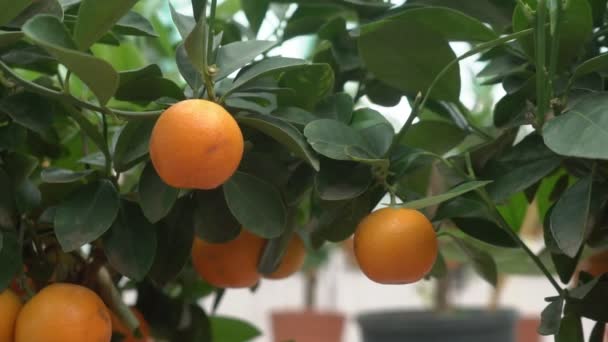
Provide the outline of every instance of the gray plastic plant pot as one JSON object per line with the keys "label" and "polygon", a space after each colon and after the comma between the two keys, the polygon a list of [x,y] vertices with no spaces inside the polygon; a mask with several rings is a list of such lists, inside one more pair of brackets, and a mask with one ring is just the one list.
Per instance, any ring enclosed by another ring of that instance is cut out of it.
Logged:
{"label": "gray plastic plant pot", "polygon": [[386,311],[362,314],[357,319],[361,330],[364,342],[515,342],[517,314],[510,310],[487,311],[481,310],[460,310],[455,312],[441,313],[426,311]]}

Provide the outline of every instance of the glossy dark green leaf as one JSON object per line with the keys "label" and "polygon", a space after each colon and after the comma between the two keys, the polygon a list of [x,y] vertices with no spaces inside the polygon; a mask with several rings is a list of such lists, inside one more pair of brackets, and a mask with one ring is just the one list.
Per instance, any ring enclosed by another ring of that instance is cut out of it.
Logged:
{"label": "glossy dark green leaf", "polygon": [[564,113],[549,121],[543,129],[543,134],[544,140],[547,146],[556,153],[566,156],[583,158],[598,159],[608,159],[608,152],[604,147],[608,141],[608,119],[603,114],[605,109],[608,108],[608,94],[604,93],[592,93],[581,98],[577,101]]}
{"label": "glossy dark green leaf", "polygon": [[148,102],[156,100],[162,97],[167,97],[179,100],[183,99],[184,95],[181,89],[172,81],[162,77],[161,69],[156,65],[150,65],[140,69],[120,72],[120,83],[115,95],[116,99],[124,101],[143,102]]}
{"label": "glossy dark green leaf", "polygon": [[416,209],[420,209],[439,204],[454,198],[462,195],[468,192],[478,189],[487,185],[491,183],[491,181],[471,181],[460,184],[444,193],[439,195],[436,195],[417,200],[406,202],[401,205],[402,207],[407,208]]}
{"label": "glossy dark green leaf", "polygon": [[8,23],[29,6],[32,2],[32,0],[15,1],[9,0],[2,0],[3,9],[0,13],[0,26],[3,26]]}
{"label": "glossy dark green leaf", "polygon": [[113,26],[113,31],[119,34],[124,35],[142,36],[153,37],[158,37],[158,35],[155,31],[153,26],[145,17],[138,13],[133,11],[129,11],[129,12],[117,21],[114,27]]}
{"label": "glossy dark green leaf", "polygon": [[33,1],[32,0],[30,5],[16,17],[9,22],[6,26],[13,28],[19,28],[30,19],[36,16],[41,15],[49,15],[57,17],[60,20],[62,20],[64,15],[62,7],[58,0],[37,0]]}
{"label": "glossy dark green leaf", "polygon": [[350,124],[352,120],[354,105],[353,98],[349,95],[345,93],[337,93],[323,99],[317,106],[314,111],[314,113],[317,117],[336,120],[346,124]]}
{"label": "glossy dark green leaf", "polygon": [[195,231],[198,237],[208,242],[215,243],[221,243],[229,241],[237,237],[241,230],[241,225],[231,212],[227,205],[223,192],[217,189],[209,191],[197,191],[195,196],[196,202],[196,206],[194,219],[195,225]]}
{"label": "glossy dark green leaf", "polygon": [[505,200],[514,194],[524,190],[535,184],[554,170],[561,164],[561,158],[548,149],[538,135],[533,134],[526,137],[525,139],[502,155],[495,159],[489,161],[482,172],[482,176],[487,178],[494,179],[494,182],[487,187],[488,192],[494,201],[501,201]]}
{"label": "glossy dark green leaf", "polygon": [[128,13],[129,9],[134,6],[137,0],[108,0],[101,2],[94,0],[83,0],[80,4],[78,14],[78,18],[74,30],[74,40],[79,49],[83,51],[87,49],[107,32],[111,29],[113,25]]}
{"label": "glossy dark green leaf", "polygon": [[19,244],[17,233],[10,231],[1,231],[0,235],[2,235],[2,247],[0,250],[0,292],[7,288],[17,273],[22,271],[23,266],[22,265],[21,246]]}
{"label": "glossy dark green leaf", "polygon": [[[440,33],[422,26],[414,22],[398,20],[384,20],[380,23],[374,23],[371,29],[362,28],[363,32],[359,38],[359,51],[366,67],[380,80],[412,96],[420,92],[426,92],[437,75],[452,61],[457,58],[447,41]],[[454,65],[437,83],[431,94],[431,98],[441,100],[458,101],[460,94],[460,77],[458,65]]]}
{"label": "glossy dark green leaf", "polygon": [[441,252],[439,252],[436,259],[434,264],[431,270],[428,274],[428,276],[440,279],[441,278],[445,277],[447,274],[448,270],[445,258]]}
{"label": "glossy dark green leaf", "polygon": [[559,332],[555,337],[555,342],[585,342],[583,331],[582,323],[581,318],[575,315],[570,314],[566,314],[562,319],[560,327]]}
{"label": "glossy dark green leaf", "polygon": [[322,200],[335,201],[351,199],[358,197],[368,189],[373,180],[372,172],[369,166],[352,162],[335,161],[328,159],[324,159],[321,165],[321,169],[315,176],[315,189]]}
{"label": "glossy dark green leaf", "polygon": [[376,156],[384,156],[387,152],[392,144],[395,133],[394,128],[382,114],[370,108],[365,108],[354,111],[352,115],[352,119],[350,126],[358,130],[365,139]]}
{"label": "glossy dark green leaf", "polygon": [[82,246],[95,240],[102,236],[110,227],[118,214],[119,208],[119,199],[117,191],[113,184],[107,180],[103,180],[88,185],[81,188],[58,206],[54,221],[55,233],[60,244],[63,250],[67,252],[76,250]]}
{"label": "glossy dark green leaf", "polygon": [[0,127],[0,151],[14,151],[20,146],[25,143],[27,133],[26,129],[19,125],[15,124],[11,124]]}
{"label": "glossy dark green leaf", "polygon": [[174,188],[164,183],[157,173],[152,164],[148,163],[144,168],[140,177],[138,186],[139,202],[144,215],[150,222],[155,223],[159,221],[167,215],[171,210],[177,199],[179,193],[179,189]]}
{"label": "glossy dark green leaf", "polygon": [[411,4],[444,7],[451,8],[476,18],[493,26],[499,31],[511,24],[511,18],[513,10],[516,1],[491,1],[465,0],[454,1],[452,0],[410,0]]}
{"label": "glossy dark green leaf", "polygon": [[295,226],[295,213],[289,213],[293,216],[288,217],[288,229],[281,236],[267,241],[264,247],[257,266],[258,272],[263,275],[270,275],[278,269],[286,254],[291,241],[294,237],[293,229]]}
{"label": "glossy dark green leaf", "polygon": [[584,242],[587,232],[588,226],[587,226],[590,207],[591,203],[592,179],[588,177],[580,180],[569,188],[566,191],[558,201],[551,213],[550,226],[553,237],[559,248],[565,255],[574,258]]}
{"label": "glossy dark green leaf", "polygon": [[[219,316],[215,316],[210,318],[211,329],[212,333],[212,341],[233,342],[247,342],[261,335],[261,332],[254,326],[247,322],[234,318]],[[244,0],[248,2],[252,0]]]}
{"label": "glossy dark green leaf", "polygon": [[179,71],[182,76],[186,81],[191,88],[192,89],[198,91],[203,84],[202,76],[196,69],[189,60],[188,56],[183,44],[179,44],[176,50],[176,63]]}
{"label": "glossy dark green leaf", "polygon": [[373,158],[379,156],[374,156],[367,142],[359,132],[352,128],[338,121],[330,119],[322,119],[311,122],[304,128],[304,134],[312,148],[319,153],[327,157],[338,160],[353,160],[353,152],[356,152],[356,156],[366,158]]}
{"label": "glossy dark green leaf", "polygon": [[555,335],[559,332],[564,302],[563,298],[559,298],[547,305],[541,314],[541,323],[538,329],[538,334],[545,336],[551,335]]}
{"label": "glossy dark green leaf", "polygon": [[286,209],[279,192],[275,187],[264,181],[251,175],[237,171],[223,186],[224,195],[228,206],[231,212],[244,227],[255,234],[265,238],[272,238],[280,236],[285,231],[286,219]]}
{"label": "glossy dark green leaf", "polygon": [[[103,105],[114,95],[118,85],[118,75],[112,66],[106,61],[78,51],[76,51],[76,45],[65,26],[56,17],[45,15],[38,16],[28,21],[23,27],[23,31],[27,37],[43,48],[56,58],[76,75],[87,85]],[[89,0],[89,4],[97,2]]]}
{"label": "glossy dark green leaf", "polygon": [[188,325],[179,330],[174,334],[174,338],[171,340],[187,342],[210,341],[215,341],[212,336],[211,324],[210,319],[202,308],[195,304],[188,306],[186,313],[190,319]]}
{"label": "glossy dark green leaf", "polygon": [[12,189],[12,184],[11,180],[8,175],[4,170],[0,168],[0,188],[5,189],[4,191],[0,192],[0,228],[4,228],[11,229],[16,228],[17,221],[16,220],[15,204],[14,197]]}
{"label": "glossy dark green leaf", "polygon": [[364,194],[354,199],[343,201],[322,202],[323,211],[320,217],[317,230],[313,232],[313,236],[321,237],[324,240],[335,242],[343,241],[352,235],[355,231],[357,226],[364,217],[370,213],[371,209],[371,201],[368,194]]}
{"label": "glossy dark green leaf", "polygon": [[[562,13],[560,17],[560,34],[558,58],[558,67],[565,67],[582,54],[585,46],[590,40],[592,33],[593,20],[590,6],[588,1],[575,1],[570,3],[564,4]],[[517,32],[526,29],[530,28],[530,24],[525,14],[522,4],[518,4],[513,13],[513,31]],[[520,43],[527,54],[531,57],[535,57],[533,36],[528,36],[520,39]],[[537,5],[537,0],[526,0],[521,3],[528,4],[532,9],[536,9]],[[547,35],[547,42],[551,41]]]}
{"label": "glossy dark green leaf", "polygon": [[494,222],[483,218],[461,217],[454,217],[452,220],[460,230],[466,234],[479,240],[496,246],[507,247],[511,248],[519,246],[517,242],[497,224]]}
{"label": "glossy dark green leaf", "polygon": [[596,322],[596,323],[593,328],[589,338],[589,342],[603,342],[604,340],[606,327],[606,323],[604,322]]}
{"label": "glossy dark green leaf", "polygon": [[[421,121],[420,123],[414,124],[400,142],[402,144],[412,148],[416,148],[431,152],[440,155],[442,155],[451,150],[463,141],[467,134],[466,132],[457,126],[446,122],[438,121]],[[440,139],[435,139],[431,137],[443,137]]]}
{"label": "glossy dark green leaf", "polygon": [[181,198],[177,202],[168,216],[156,224],[157,244],[156,256],[153,264],[148,276],[154,284],[161,287],[174,280],[184,267],[189,259],[194,237],[194,204],[186,198]]}
{"label": "glossy dark green leaf", "polygon": [[290,70],[302,68],[308,65],[307,61],[299,59],[280,57],[270,57],[254,64],[245,69],[241,70],[231,87],[226,92],[224,96],[227,96],[242,87],[260,78],[275,75]]}
{"label": "glossy dark green leaf", "polygon": [[334,73],[332,68],[327,64],[312,64],[304,68],[288,71],[282,76],[279,85],[282,87],[293,89],[294,91],[293,95],[281,97],[280,104],[291,105],[309,110],[313,110],[319,100],[326,97],[334,89]]}
{"label": "glossy dark green leaf", "polygon": [[0,30],[0,49],[5,49],[3,48],[9,47],[13,45],[22,39],[24,35],[23,34],[22,32],[18,32],[4,31]]}
{"label": "glossy dark green leaf", "polygon": [[12,184],[17,184],[22,182],[28,178],[33,172],[35,170],[39,163],[38,159],[30,155],[19,153],[12,153],[2,157],[5,163],[5,170],[12,181]]}
{"label": "glossy dark green leaf", "polygon": [[280,107],[273,111],[272,115],[290,123],[298,127],[303,127],[312,121],[317,119],[311,112],[295,107]]}
{"label": "glossy dark green leaf", "polygon": [[155,254],[157,243],[157,239],[155,227],[144,216],[140,208],[134,203],[123,201],[121,210],[117,218],[103,238],[104,246],[104,250],[110,264],[115,269],[122,274],[134,280],[139,281],[143,279],[150,269],[154,261]]}
{"label": "glossy dark green leaf", "polygon": [[53,127],[53,112],[52,108],[53,104],[45,98],[32,93],[23,92],[15,95],[6,97],[0,100],[0,112],[3,112],[10,116],[15,122],[32,131],[39,134],[46,142],[56,142],[58,138],[57,134]]}
{"label": "glossy dark green leaf", "polygon": [[146,158],[148,152],[150,136],[156,120],[145,119],[129,121],[124,127],[118,139],[114,153],[114,166],[117,171],[122,172],[129,169]]}
{"label": "glossy dark green leaf", "polygon": [[496,286],[498,276],[496,263],[489,253],[462,239],[456,238],[454,236],[454,239],[462,250],[467,256],[471,262],[476,272],[486,281],[492,286]]}
{"label": "glossy dark green leaf", "polygon": [[41,173],[41,181],[48,183],[68,183],[80,181],[84,179],[95,171],[91,170],[76,171],[60,168],[50,167],[42,170]]}
{"label": "glossy dark green leaf", "polygon": [[403,12],[386,18],[382,21],[367,25],[363,28],[363,33],[367,30],[373,30],[377,26],[383,25],[385,21],[414,22],[418,25],[427,29],[436,31],[447,40],[452,41],[477,41],[482,42],[496,39],[499,36],[495,32],[476,19],[465,14],[459,11],[444,7],[423,7],[404,11]]}
{"label": "glossy dark green leaf", "polygon": [[195,27],[196,23],[195,19],[193,17],[184,15],[176,11],[171,2],[169,3],[171,14],[172,19],[181,37],[185,40]]}
{"label": "glossy dark green leaf", "polygon": [[254,33],[258,32],[269,8],[270,0],[241,0],[241,6],[248,20],[250,27]]}
{"label": "glossy dark green leaf", "polygon": [[99,131],[98,127],[93,124],[84,114],[83,112],[76,110],[70,110],[66,112],[79,126],[83,132],[100,150],[105,159],[107,152],[108,148],[107,143],[101,132]]}
{"label": "glossy dark green leaf", "polygon": [[184,38],[184,47],[191,65],[202,75],[207,72],[207,50],[208,28],[205,16],[201,16],[201,19],[197,21],[188,36]]}
{"label": "glossy dark green leaf", "polygon": [[301,158],[312,166],[315,170],[319,170],[319,161],[317,156],[307,143],[301,132],[289,123],[269,115],[253,114],[249,114],[245,116],[238,117],[238,122],[244,125],[258,130],[271,137],[284,146],[293,153]]}
{"label": "glossy dark green leaf", "polygon": [[27,213],[39,207],[41,203],[41,193],[39,189],[34,182],[27,178],[26,180],[14,185],[13,189],[15,200],[16,205],[19,212],[23,213]]}
{"label": "glossy dark green leaf", "polygon": [[220,80],[228,76],[239,69],[249,64],[258,56],[276,46],[276,42],[272,41],[256,40],[250,40],[248,41],[241,41],[228,44],[220,47],[217,53],[217,67],[219,68],[219,72],[215,77],[216,80]]}

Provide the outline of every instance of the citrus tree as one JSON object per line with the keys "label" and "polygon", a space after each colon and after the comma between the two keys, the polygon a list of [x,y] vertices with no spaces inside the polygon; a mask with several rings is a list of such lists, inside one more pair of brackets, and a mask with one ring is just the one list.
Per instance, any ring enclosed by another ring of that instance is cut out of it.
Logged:
{"label": "citrus tree", "polygon": [[[364,273],[377,282],[402,284],[445,273],[444,259],[437,240],[452,240],[468,255],[480,276],[495,284],[498,270],[490,250],[520,249],[556,290],[548,295],[539,332],[562,341],[583,341],[581,317],[598,321],[590,340],[600,342],[607,316],[608,280],[582,273],[572,287],[568,286],[581,256],[605,245],[608,160],[608,96],[604,93],[608,56],[601,53],[606,49],[606,0],[411,0],[400,4],[378,0],[258,0],[192,1],[192,17],[160,2],[129,0],[1,0],[0,13],[0,290],[0,308],[0,340],[21,342],[102,340],[137,340],[150,334],[162,341],[245,341],[260,333],[250,324],[212,314],[227,288],[260,286],[260,278],[285,278],[302,265],[305,245],[311,249],[355,235],[355,252]],[[490,112],[462,105],[459,61],[474,56],[486,65],[476,78],[484,85],[500,85],[506,92]],[[517,235],[527,205],[536,205],[544,222],[545,251],[537,256]],[[397,133],[382,113],[362,105],[362,98],[387,108],[407,99],[412,111]],[[312,37],[306,59],[281,57],[283,43],[301,35]],[[129,288],[138,293],[135,308],[126,307],[120,294]],[[196,303],[206,295],[215,295],[215,307],[207,312]],[[451,42],[466,42],[470,50],[457,57]],[[165,26],[159,8],[167,9],[174,23]],[[369,215],[387,194],[389,207]],[[65,321],[80,329],[60,330]]]}

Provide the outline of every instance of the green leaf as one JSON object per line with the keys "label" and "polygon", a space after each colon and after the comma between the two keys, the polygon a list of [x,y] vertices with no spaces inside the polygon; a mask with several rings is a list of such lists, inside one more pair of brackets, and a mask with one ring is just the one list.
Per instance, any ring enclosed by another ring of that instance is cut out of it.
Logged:
{"label": "green leaf", "polygon": [[528,188],[538,182],[557,168],[561,162],[561,158],[547,148],[540,137],[535,134],[531,134],[518,144],[499,157],[488,162],[485,167],[482,173],[483,178],[494,179],[494,182],[488,186],[487,190],[494,201],[502,201],[507,199],[512,195]]}
{"label": "green leaf", "polygon": [[150,65],[140,69],[127,71],[120,73],[120,83],[115,95],[116,99],[121,101],[144,102],[154,101],[162,97],[167,97],[179,100],[184,99],[184,95],[182,91],[173,81],[163,78],[160,69],[157,65]]}
{"label": "green leaf", "polygon": [[83,51],[87,49],[111,29],[114,24],[127,14],[129,10],[133,7],[137,0],[106,0],[102,2],[95,0],[83,0],[79,7],[78,18],[74,30],[74,40],[79,49]]}
{"label": "green leaf", "polygon": [[[361,135],[358,131],[338,121],[330,119],[322,119],[313,121],[306,126],[304,130],[304,134],[312,148],[319,153],[327,157],[338,160],[352,160],[354,156],[365,158],[369,158],[380,157],[373,154],[365,139]],[[357,155],[352,155],[354,151]]]}
{"label": "green leaf", "polygon": [[70,252],[76,250],[82,246],[95,240],[102,236],[110,227],[114,221],[119,211],[119,196],[115,188],[109,180],[102,180],[83,187],[58,206],[54,220],[55,233],[62,248],[65,252]]}
{"label": "green leaf", "polygon": [[10,177],[13,184],[17,184],[22,182],[28,178],[33,172],[35,170],[39,163],[38,159],[30,155],[19,153],[12,153],[4,156],[3,160],[5,163],[5,170]]}
{"label": "green leaf", "polygon": [[580,77],[596,72],[600,72],[608,70],[608,54],[602,54],[589,59],[583,62],[576,67],[573,74],[572,79],[580,78]]}
{"label": "green leaf", "polygon": [[62,7],[58,0],[35,0],[37,1],[32,1],[30,6],[29,6],[9,23],[7,25],[8,27],[17,28],[21,27],[30,19],[40,15],[49,15],[53,16],[57,18],[61,21],[64,17],[64,15]]}
{"label": "green leaf", "polygon": [[[412,148],[416,148],[431,152],[438,155],[443,155],[454,148],[464,140],[467,134],[464,130],[452,124],[439,121],[432,121],[422,121],[413,125],[403,139],[399,143]],[[442,137],[440,140],[434,137]]]}
{"label": "green leaf", "polygon": [[264,181],[251,175],[237,171],[223,186],[224,194],[228,207],[232,213],[245,228],[259,236],[266,238],[274,238],[279,236],[284,232],[286,223],[286,209],[279,192],[275,187]]}
{"label": "green leaf", "polygon": [[41,180],[46,183],[70,183],[79,181],[84,180],[88,176],[94,172],[94,170],[75,171],[67,169],[53,167],[49,167],[41,170]]}
{"label": "green leaf", "polygon": [[179,189],[174,188],[164,183],[157,173],[152,164],[148,163],[144,168],[140,177],[138,186],[139,202],[144,215],[150,222],[155,223],[159,221],[163,218],[168,215],[176,201],[179,193]]}
{"label": "green leaf", "polygon": [[270,0],[241,0],[241,6],[247,18],[250,25],[251,30],[256,34],[257,34],[269,8]]}
{"label": "green leaf", "polygon": [[285,72],[281,78],[279,85],[286,88],[293,89],[294,93],[290,96],[281,97],[280,105],[291,105],[309,110],[312,110],[319,100],[325,98],[334,89],[334,74],[333,70],[329,64],[311,64],[306,67]]}
{"label": "green leaf", "polygon": [[318,237],[333,242],[337,242],[345,240],[353,234],[361,220],[371,212],[371,202],[369,194],[365,193],[357,198],[343,201],[326,201],[321,204],[323,209],[319,221],[317,230],[313,232],[313,237]]}
{"label": "green leaf", "polygon": [[560,327],[559,332],[555,337],[555,342],[584,342],[584,337],[582,325],[580,317],[570,314],[566,314],[562,319]]}
{"label": "green leaf", "polygon": [[15,229],[17,224],[16,219],[15,205],[14,198],[12,192],[12,184],[11,180],[6,172],[0,167],[0,188],[5,189],[4,191],[0,192],[0,228]]}
{"label": "green leaf", "polygon": [[336,120],[346,124],[350,124],[352,120],[354,105],[353,98],[349,95],[345,93],[336,93],[325,98],[315,107],[314,113],[317,117]]}
{"label": "green leaf", "polygon": [[280,57],[270,57],[254,64],[243,70],[238,74],[231,87],[226,92],[223,97],[226,97],[240,88],[260,78],[275,75],[290,70],[301,68],[308,65],[307,61],[299,59]]}
{"label": "green leaf", "polygon": [[487,219],[471,217],[453,217],[452,220],[457,227],[466,234],[474,238],[492,245],[511,248],[518,247],[518,243],[496,223]]}
{"label": "green leaf", "polygon": [[142,119],[130,121],[124,126],[119,136],[114,153],[114,166],[117,172],[121,172],[126,171],[146,158],[147,154],[148,154],[149,142],[152,130],[155,124],[155,120]]}
{"label": "green leaf", "polygon": [[246,126],[251,127],[264,133],[271,137],[284,146],[293,153],[301,158],[311,165],[315,170],[319,170],[319,161],[314,152],[307,143],[302,133],[289,123],[271,116],[258,114],[247,114],[249,115],[237,117],[238,122]]}
{"label": "green leaf", "polygon": [[233,318],[218,316],[214,316],[210,318],[212,337],[211,341],[234,342],[245,342],[250,341],[256,337],[261,336],[261,332],[254,326],[249,323]]}
{"label": "green leaf", "polygon": [[113,28],[113,31],[119,34],[124,35],[142,36],[151,37],[158,37],[158,35],[155,31],[153,26],[145,17],[138,13],[133,11],[129,11],[123,17],[118,20]]}
{"label": "green leaf", "polygon": [[4,31],[0,30],[0,49],[5,49],[3,48],[9,47],[13,45],[22,39],[24,35],[23,34],[22,32],[16,32]]}
{"label": "green leaf", "polygon": [[312,113],[297,107],[280,107],[274,111],[273,111],[272,115],[290,123],[294,125],[302,128],[312,121],[318,119]]}
{"label": "green leaf", "polygon": [[[396,20],[384,20],[382,24],[374,23],[373,29],[368,29],[364,26],[359,41],[359,50],[361,58],[368,69],[378,79],[412,96],[420,92],[426,93],[434,79],[449,63],[456,59],[456,56],[445,39],[438,32],[426,28],[415,22]],[[431,94],[433,99],[457,102],[460,95],[460,77],[459,68],[456,64],[438,81]]]}
{"label": "green leaf", "polygon": [[[582,54],[591,37],[593,28],[593,20],[590,6],[588,1],[569,1],[564,4],[562,13],[559,24],[560,28],[558,60],[558,67],[563,68],[570,66],[571,62]],[[512,23],[514,32],[518,32],[527,29],[531,27],[521,3],[518,3],[513,14],[513,19]],[[528,36],[520,39],[520,43],[528,56],[535,61],[534,42],[532,36]],[[532,9],[536,9],[537,5],[537,0],[526,0],[522,2],[528,4]],[[548,29],[546,42],[551,42]],[[547,44],[547,49],[549,48],[549,44]]]}
{"label": "green leaf", "polygon": [[10,124],[0,127],[0,151],[15,151],[19,147],[24,145],[26,140],[27,132],[22,126],[15,124]]}
{"label": "green leaf", "polygon": [[0,111],[5,113],[17,123],[26,128],[40,135],[46,142],[57,142],[58,138],[57,133],[53,127],[53,112],[52,110],[53,104],[45,98],[32,93],[23,92],[10,96],[8,96],[0,100]]}
{"label": "green leaf", "polygon": [[23,270],[22,260],[21,247],[16,233],[11,231],[0,231],[0,235],[2,236],[2,247],[0,250],[0,292],[7,288],[16,275]]}
{"label": "green leaf", "polygon": [[511,24],[511,17],[515,3],[515,1],[491,1],[465,0],[454,1],[452,0],[409,0],[410,4],[444,7],[455,9],[480,20],[488,23],[500,31]]}
{"label": "green leaf", "polygon": [[380,156],[384,156],[388,151],[393,141],[395,134],[394,128],[383,115],[372,109],[364,108],[354,111],[352,114],[352,119],[350,126],[357,130],[365,139],[375,155]]}
{"label": "green leaf", "polygon": [[471,261],[476,272],[491,285],[495,287],[497,284],[497,267],[495,261],[489,253],[464,240],[454,237],[453,238],[458,245]]}
{"label": "green leaf", "polygon": [[14,191],[15,201],[18,211],[22,213],[27,213],[36,209],[40,206],[41,202],[41,193],[36,184],[29,179],[26,179],[20,183],[16,184],[13,189]]}
{"label": "green leaf", "polygon": [[110,98],[114,95],[118,85],[118,75],[112,66],[107,62],[103,60],[81,52],[76,51],[76,45],[72,40],[66,27],[55,17],[46,15],[42,15],[29,20],[23,27],[23,31],[27,37],[55,57],[83,81],[88,86],[98,99],[101,104],[105,105]]}
{"label": "green leaf", "polygon": [[208,191],[196,191],[196,207],[194,219],[195,221],[195,230],[198,237],[208,242],[215,243],[223,243],[232,240],[237,237],[241,230],[241,225],[238,221],[232,214],[226,203],[223,192],[219,189]]}
{"label": "green leaf", "polygon": [[255,40],[249,40],[247,41],[239,41],[228,44],[219,48],[217,54],[217,66],[219,70],[218,74],[215,77],[215,81],[220,80],[228,76],[239,69],[250,63],[258,56],[276,46],[277,43],[273,41]]}
{"label": "green leaf", "polygon": [[136,281],[141,281],[146,275],[153,264],[157,242],[155,227],[147,221],[139,207],[134,203],[123,201],[120,213],[103,239],[104,251],[111,266],[123,275]]}
{"label": "green leaf", "polygon": [[538,329],[538,333],[544,336],[555,335],[559,333],[564,301],[561,297],[547,305],[541,314],[541,323]]}
{"label": "green leaf", "polygon": [[207,73],[207,47],[208,33],[207,31],[208,27],[206,23],[206,18],[203,14],[192,30],[184,40],[184,46],[188,59],[194,68],[198,71],[200,75]]}
{"label": "green leaf", "polygon": [[485,186],[491,183],[491,181],[471,181],[460,184],[446,192],[442,194],[428,197],[418,200],[416,200],[404,203],[401,206],[405,208],[420,209],[436,205],[459,196],[466,193]]}
{"label": "green leaf", "polygon": [[592,185],[592,181],[591,177],[587,177],[580,180],[572,186],[568,188],[558,201],[551,213],[550,226],[552,234],[560,250],[569,257],[574,258],[584,242],[587,233],[588,215],[589,215]]}
{"label": "green leaf", "polygon": [[315,189],[322,200],[335,201],[351,199],[358,197],[368,189],[373,180],[372,172],[369,166],[352,162],[348,162],[336,161],[328,159],[324,159],[321,165],[320,172],[316,173],[314,180]]}
{"label": "green leaf", "polygon": [[608,150],[604,148],[608,142],[608,119],[604,114],[606,108],[608,108],[608,93],[594,93],[582,97],[575,102],[566,112],[549,121],[543,129],[543,137],[547,146],[556,153],[566,156],[594,159],[608,159]]}
{"label": "green leaf", "polygon": [[3,26],[8,23],[28,7],[32,2],[32,0],[12,1],[14,0],[2,0],[2,10],[0,13],[0,26]]}
{"label": "green leaf", "polygon": [[176,62],[178,69],[180,73],[187,83],[193,90],[198,91],[203,84],[202,76],[195,68],[189,60],[188,56],[183,44],[179,44],[176,50]]}
{"label": "green leaf", "polygon": [[170,1],[169,3],[171,14],[172,19],[179,32],[181,37],[185,40],[193,30],[196,25],[196,22],[194,18],[189,16],[183,15],[176,11]]}
{"label": "green leaf", "polygon": [[463,13],[449,8],[441,7],[422,7],[404,11],[401,13],[385,18],[381,21],[366,25],[362,29],[364,34],[366,30],[374,30],[377,26],[384,25],[386,21],[405,22],[414,22],[428,30],[433,30],[441,34],[442,37],[449,41],[468,41],[481,42],[493,40],[498,38],[496,32],[486,26],[478,20]]}
{"label": "green leaf", "polygon": [[160,287],[164,286],[169,282],[175,279],[187,263],[190,257],[190,253],[194,238],[193,203],[186,198],[181,198],[177,202],[168,216],[156,224],[157,242],[156,256],[152,267],[148,275],[154,284]]}

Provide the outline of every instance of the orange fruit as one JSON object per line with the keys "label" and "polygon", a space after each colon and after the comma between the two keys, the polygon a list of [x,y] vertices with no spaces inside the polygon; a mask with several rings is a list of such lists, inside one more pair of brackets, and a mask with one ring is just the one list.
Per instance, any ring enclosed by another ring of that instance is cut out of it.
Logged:
{"label": "orange fruit", "polygon": [[185,100],[173,105],[161,114],[154,127],[150,139],[149,150],[152,163],[160,178],[166,183],[174,187],[179,188],[213,189],[223,184],[236,170],[242,158],[244,146],[243,135],[238,125],[234,119],[224,108],[217,104],[206,100]]}
{"label": "orange fruit", "polygon": [[296,233],[289,242],[287,249],[277,269],[269,275],[264,276],[265,278],[272,279],[283,279],[288,277],[300,270],[305,261],[306,251],[303,241]]}
{"label": "orange fruit", "polygon": [[362,271],[370,279],[381,284],[406,284],[416,282],[425,276],[431,269],[436,259],[438,252],[438,243],[436,234],[430,221],[420,212],[416,210],[400,208],[383,208],[368,215],[360,222],[354,236],[355,256]]}
{"label": "orange fruit", "polygon": [[77,285],[62,283],[58,283],[47,286],[43,289],[28,302],[23,307],[17,319],[15,342],[35,342],[39,341],[50,342],[110,342],[112,333],[111,317],[108,310],[103,302],[96,293],[85,287]]}
{"label": "orange fruit", "polygon": [[142,314],[135,308],[130,309],[137,318],[139,322],[139,329],[141,333],[142,337],[138,338],[134,336],[133,332],[112,312],[110,312],[111,319],[113,332],[119,334],[123,336],[122,342],[152,342],[153,340],[150,336],[150,328],[148,324],[145,320]]}
{"label": "orange fruit", "polygon": [[16,320],[22,307],[21,299],[11,290],[6,290],[0,293],[0,341],[5,341],[10,342],[14,341]]}
{"label": "orange fruit", "polygon": [[604,273],[608,273],[608,250],[604,251],[601,251],[590,256],[583,261],[581,263],[580,269],[586,272],[591,274],[592,276],[597,277],[603,275]]}
{"label": "orange fruit", "polygon": [[201,277],[210,284],[216,287],[227,288],[239,288],[250,287],[256,284],[260,280],[260,275],[257,270],[257,265],[262,253],[265,244],[265,240],[251,233],[244,229],[242,229],[241,233],[233,240],[223,243],[210,243],[198,238],[195,239],[192,251],[192,257],[194,268]]}

